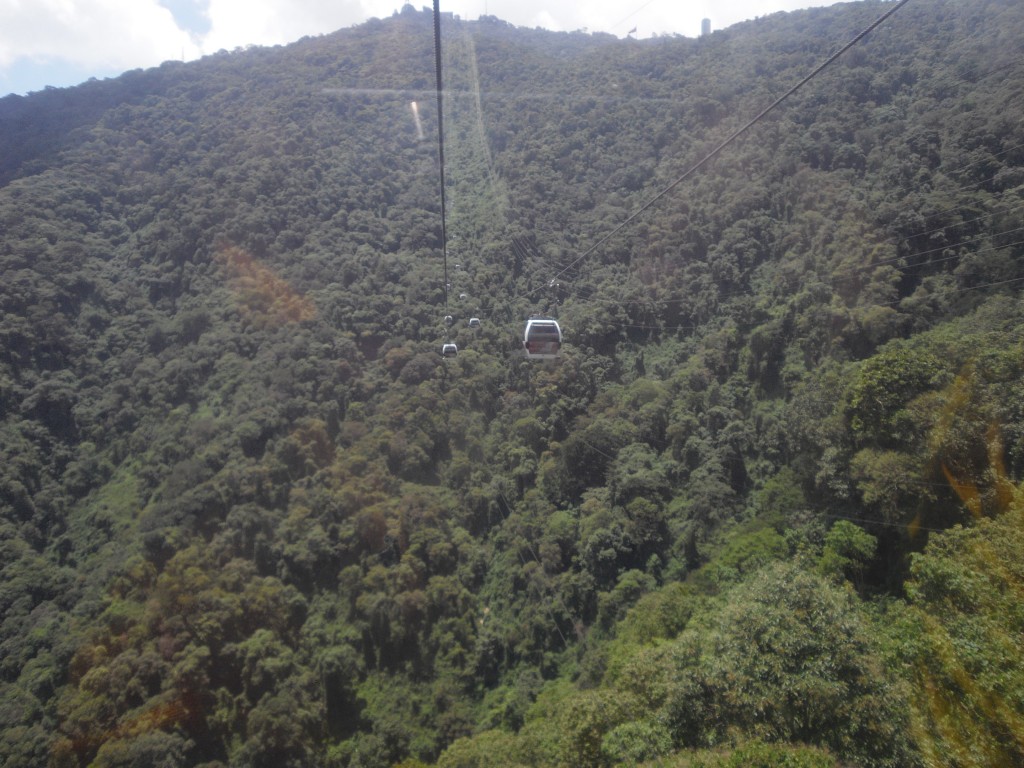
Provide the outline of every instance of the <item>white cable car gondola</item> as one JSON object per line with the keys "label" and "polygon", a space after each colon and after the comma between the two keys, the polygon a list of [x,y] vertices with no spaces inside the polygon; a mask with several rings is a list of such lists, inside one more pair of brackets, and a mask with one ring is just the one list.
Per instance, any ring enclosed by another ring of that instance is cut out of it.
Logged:
{"label": "white cable car gondola", "polygon": [[549,317],[531,317],[527,322],[524,333],[523,344],[526,356],[531,359],[550,359],[559,357],[562,340],[562,333],[557,321]]}
{"label": "white cable car gondola", "polygon": [[481,322],[479,318],[475,317],[471,317],[468,323],[469,327],[475,329],[481,327]]}
{"label": "white cable car gondola", "polygon": [[442,344],[441,356],[446,359],[457,357],[458,351],[457,345],[451,342]]}

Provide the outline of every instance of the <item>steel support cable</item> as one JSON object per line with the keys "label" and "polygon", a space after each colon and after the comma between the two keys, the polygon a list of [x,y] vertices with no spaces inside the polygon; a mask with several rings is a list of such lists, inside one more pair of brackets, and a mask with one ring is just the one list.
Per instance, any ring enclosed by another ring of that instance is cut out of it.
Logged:
{"label": "steel support cable", "polygon": [[[988,213],[971,219],[967,219],[951,224],[945,224],[928,230],[916,231],[904,237],[892,237],[879,241],[878,245],[887,244],[899,245],[914,239],[921,238],[951,229],[964,227],[1002,215],[1016,212],[1017,209],[994,207],[1004,202],[1000,200],[990,206],[996,209]],[[977,208],[977,204],[966,204],[933,214],[925,217],[925,220],[964,210],[972,210]],[[1010,203],[1019,203],[1019,200],[1014,200]],[[1014,192],[1022,191],[1015,188]]]}
{"label": "steel support cable", "polygon": [[[448,252],[447,244],[446,221],[445,171],[444,148],[442,62],[440,0],[434,0],[433,5],[434,37],[437,109],[438,119],[438,150],[440,185],[441,227],[444,273],[444,288],[445,314],[448,315],[449,297],[449,285],[447,258]],[[448,333],[447,324],[445,334],[447,339]]]}
{"label": "steel support cable", "polygon": [[[893,237],[878,241],[877,245],[898,245],[909,242],[913,238],[918,238],[953,228],[962,227],[1013,212],[1010,208],[997,209],[990,213],[963,221],[913,233],[905,237]],[[898,256],[853,267],[844,267],[832,275],[851,275],[886,264],[897,264],[896,269],[908,269],[923,265],[945,261],[955,257],[897,265],[909,256]],[[988,233],[913,255],[918,256],[956,248],[986,237],[1010,234],[1022,228],[995,233]],[[941,210],[924,216],[925,221],[955,213],[964,210],[973,210],[979,205],[976,201]],[[1024,185],[1020,185],[1000,193],[993,206],[1019,204],[1020,200],[1016,199],[1008,201],[1001,199],[1006,196],[1024,193]],[[954,194],[973,189],[996,178],[996,174],[986,178],[952,190],[940,190],[948,194]],[[597,299],[583,291],[583,298],[588,301],[612,304],[637,304],[641,301],[621,302],[615,299]],[[995,158],[1024,147],[1024,143],[1010,147],[990,157]],[[943,171],[947,175],[978,164],[984,161],[978,160],[955,169]],[[1003,246],[999,246],[975,253],[983,253],[1021,244],[1019,241]],[[720,297],[729,297],[748,293],[746,290],[720,294]],[[686,299],[648,299],[665,303],[677,303]],[[573,261],[565,270],[572,269]],[[578,288],[576,293],[582,292]]]}
{"label": "steel support cable", "polygon": [[[689,299],[657,298],[625,301],[618,299],[606,299],[590,296],[585,299],[591,303],[618,306],[653,304],[669,305],[683,302]],[[894,266],[894,269],[901,271],[955,260],[963,258],[964,253],[951,256]],[[966,255],[976,255],[1001,251],[1024,245],[1024,239],[1000,245],[977,250]],[[838,274],[838,278],[852,278],[859,272],[873,267],[893,263],[890,261],[872,263],[861,268],[852,268],[846,272]],[[716,294],[719,301],[752,295],[749,290],[739,290]],[[912,297],[906,296],[890,302],[879,304],[860,305],[855,308],[862,309],[884,306],[893,306]],[[649,329],[658,327],[606,321],[608,325],[627,328]],[[663,330],[678,329],[698,330],[699,325],[663,326]],[[958,290],[971,290],[976,287],[986,287],[1020,280],[1024,278],[1016,278],[1011,280],[977,286],[969,286]],[[964,243],[951,245],[939,250],[947,250],[959,247]],[[837,273],[833,272],[826,277],[833,278],[837,277]],[[820,278],[826,286],[825,278]],[[835,283],[829,286],[835,289]]]}
{"label": "steel support cable", "polygon": [[[965,254],[956,254],[939,258],[927,259],[901,264],[897,263],[911,257],[902,256],[834,270],[827,276],[831,278],[850,278],[877,267],[891,265],[895,270],[902,271],[919,268],[963,258]],[[600,298],[593,295],[597,289],[583,289],[577,293],[582,293],[585,301],[596,304],[605,304],[613,306],[633,306],[649,304],[658,305],[670,305],[688,301],[688,298],[668,298],[648,297],[641,299]],[[920,253],[914,256],[925,255],[953,250],[983,239],[1010,234],[1024,230],[1023,227],[996,233],[989,233]],[[974,251],[965,255],[976,255],[995,252],[1024,245],[1024,239]],[[717,298],[724,299],[753,295],[749,289],[717,293]],[[649,328],[655,326],[644,326],[619,323],[608,321],[608,324],[618,327]],[[695,328],[699,326],[671,326],[675,328]]]}
{"label": "steel support cable", "polygon": [[[1023,231],[1024,227],[1019,227],[1014,229],[1000,232],[986,233],[958,242],[913,254],[912,256],[901,256],[881,260],[867,264],[837,269],[831,273],[831,277],[848,278],[879,266],[891,266],[897,270],[907,270],[962,258],[963,254],[957,254],[935,258],[921,258],[915,261],[909,259],[955,250],[980,241]],[[974,255],[996,251],[1022,244],[1024,241],[1016,241],[1000,246],[994,246],[974,251],[967,255]]]}
{"label": "steel support cable", "polygon": [[[681,331],[697,332],[706,326],[699,325],[647,325],[607,321],[607,325],[617,328],[646,331],[670,332]],[[1024,276],[968,286],[938,290],[924,297],[928,299],[989,288],[1014,284],[1024,281]],[[892,301],[847,307],[851,310],[866,310],[871,308],[896,306],[913,296],[907,296]],[[612,304],[618,306],[641,303],[641,302],[625,302],[617,300],[588,298],[588,302]],[[983,253],[1002,250],[1024,244],[1024,240],[1013,243],[976,252]],[[721,300],[747,295],[748,291],[738,291],[718,295]],[[658,299],[650,302],[664,304],[678,303],[684,299]],[[587,443],[594,450],[600,452],[595,446]],[[935,276],[949,275],[951,273],[943,273]]]}
{"label": "steel support cable", "polygon": [[652,198],[564,268],[555,274],[551,280],[555,281],[573,267],[606,243],[614,236],[692,175],[716,157],[757,123],[824,70],[843,54],[880,25],[911,0],[899,0],[894,6],[820,64],[815,69],[717,146],[670,184]]}
{"label": "steel support cable", "polygon": [[[933,259],[909,260],[918,257],[952,250],[990,238],[996,238],[1024,231],[1024,226],[997,232],[988,232],[934,248],[909,255],[902,255],[853,266],[839,267],[831,271],[830,277],[848,278],[880,266],[891,265],[896,269],[901,271],[962,258],[962,254]],[[953,225],[947,225],[922,232],[918,232],[907,238],[895,238],[879,241],[877,245],[898,245],[908,242],[912,238],[921,237],[948,229],[967,225],[1008,213],[1014,213],[1013,209],[1003,209]],[[681,298],[660,298],[650,297],[640,300],[625,301],[613,298],[596,298],[592,295],[596,289],[577,290],[587,302],[617,305],[634,305],[646,303],[672,304],[689,300]],[[1002,250],[1024,244],[1024,241],[1016,241],[975,251],[972,255]],[[731,298],[737,296],[752,295],[748,289],[718,293],[719,298]],[[949,212],[954,212],[964,207],[949,209]]]}
{"label": "steel support cable", "polygon": [[[545,603],[554,628],[556,632],[562,640],[564,648],[568,649],[568,641],[558,625],[557,619],[550,603]],[[510,520],[512,512],[512,508],[505,496],[499,491],[497,496],[505,510],[503,517],[506,522]],[[525,535],[521,538],[526,545],[535,561],[543,574],[544,570],[543,563],[529,542]],[[559,593],[552,587],[550,591],[558,598],[567,617],[572,619],[572,615]],[[517,553],[524,568],[528,564],[526,559],[517,546]]]}

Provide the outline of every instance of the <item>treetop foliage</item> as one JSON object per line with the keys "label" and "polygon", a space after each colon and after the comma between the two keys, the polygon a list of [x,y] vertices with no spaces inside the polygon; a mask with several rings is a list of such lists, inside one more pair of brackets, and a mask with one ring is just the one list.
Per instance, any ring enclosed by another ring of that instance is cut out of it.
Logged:
{"label": "treetop foliage", "polygon": [[[397,766],[1006,766],[1023,762],[1020,534],[1024,469],[1024,306],[1021,302],[1024,168],[1024,6],[1014,0],[911,2],[717,158],[591,253],[594,245],[888,7],[868,0],[760,18],[702,38],[628,39],[517,28],[491,17],[443,20],[449,305],[440,230],[431,14],[408,6],[390,17],[278,48],[241,50],[0,102],[0,764],[22,766],[388,767]],[[537,364],[518,353],[526,317],[553,314],[566,336],[560,360]],[[455,359],[439,358],[443,340],[459,344]]]}

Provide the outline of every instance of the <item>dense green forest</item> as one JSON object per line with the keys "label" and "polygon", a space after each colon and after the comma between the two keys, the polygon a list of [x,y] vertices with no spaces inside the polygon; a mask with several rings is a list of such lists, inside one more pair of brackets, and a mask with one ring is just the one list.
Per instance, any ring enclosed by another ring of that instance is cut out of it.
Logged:
{"label": "dense green forest", "polygon": [[[913,0],[710,163],[595,249],[602,238],[892,5],[869,0],[761,18],[703,37],[638,40],[517,28],[491,17],[443,20],[449,307],[445,309],[431,13],[413,10],[284,47],[246,49],[0,102],[0,765],[63,767],[523,768],[634,765],[662,768],[1024,766],[1024,5],[1017,0]],[[566,333],[561,360],[528,361],[518,347],[526,317],[553,313]],[[440,359],[447,310],[459,356]]]}

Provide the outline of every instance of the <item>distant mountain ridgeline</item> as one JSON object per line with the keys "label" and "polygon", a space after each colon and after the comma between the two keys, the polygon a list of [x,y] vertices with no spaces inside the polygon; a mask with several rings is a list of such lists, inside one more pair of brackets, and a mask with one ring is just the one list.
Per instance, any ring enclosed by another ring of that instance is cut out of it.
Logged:
{"label": "distant mountain ridgeline", "polygon": [[[912,2],[718,157],[604,243],[607,234],[892,5],[868,1],[766,17],[703,37],[640,40],[516,28],[492,17],[443,21],[450,300],[445,305],[437,158],[432,16],[408,7],[391,17],[275,49],[246,49],[0,103],[0,763],[30,766],[444,766],[1009,765],[1021,762],[1020,488],[1024,467],[1024,236],[1024,8],[1014,0]],[[557,314],[567,341],[561,361],[536,364],[518,353],[523,320],[538,311]],[[447,312],[459,356],[440,360]]]}

